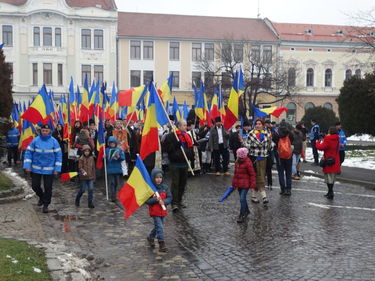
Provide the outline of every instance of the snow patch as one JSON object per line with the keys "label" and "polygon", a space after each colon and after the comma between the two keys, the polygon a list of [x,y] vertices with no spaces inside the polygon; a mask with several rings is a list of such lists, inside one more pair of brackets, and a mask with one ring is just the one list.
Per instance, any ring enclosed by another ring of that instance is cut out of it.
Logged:
{"label": "snow patch", "polygon": [[39,273],[41,273],[41,269],[34,267],[33,268],[34,272]]}
{"label": "snow patch", "polygon": [[371,142],[375,142],[375,136],[374,136],[367,134],[355,134],[357,135],[353,135],[347,138],[347,140],[352,141],[356,141]]}
{"label": "snow patch", "polygon": [[[303,172],[315,174],[317,174],[319,173],[312,170],[304,170]],[[311,178],[316,178],[312,176],[311,176]],[[304,178],[306,178],[305,176]]]}

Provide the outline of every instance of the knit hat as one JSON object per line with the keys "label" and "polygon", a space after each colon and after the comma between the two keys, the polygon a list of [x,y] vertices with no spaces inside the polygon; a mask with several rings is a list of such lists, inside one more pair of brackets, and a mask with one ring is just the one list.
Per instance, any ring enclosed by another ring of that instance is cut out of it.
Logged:
{"label": "knit hat", "polygon": [[91,147],[88,145],[83,145],[81,150],[84,152],[86,150],[87,150],[91,151]]}
{"label": "knit hat", "polygon": [[242,159],[247,157],[248,153],[249,153],[248,149],[243,147],[244,148],[241,148],[237,149],[236,154],[238,158],[242,158]]}

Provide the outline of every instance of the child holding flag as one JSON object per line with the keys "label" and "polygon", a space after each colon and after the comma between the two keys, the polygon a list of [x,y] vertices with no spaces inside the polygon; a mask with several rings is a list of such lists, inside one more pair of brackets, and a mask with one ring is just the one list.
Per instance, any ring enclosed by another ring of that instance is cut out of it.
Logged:
{"label": "child holding flag", "polygon": [[239,194],[240,198],[240,214],[237,220],[237,223],[242,223],[246,218],[250,212],[248,206],[246,197],[250,187],[253,190],[256,186],[256,175],[251,161],[248,157],[249,152],[247,148],[239,148],[236,152],[237,158],[235,164],[235,169],[232,184],[233,187],[238,189]]}
{"label": "child holding flag", "polygon": [[121,162],[125,160],[125,156],[123,150],[117,146],[117,140],[114,136],[110,136],[108,140],[109,147],[106,150],[106,162],[107,168],[108,180],[110,184],[110,191],[111,201],[114,202],[116,201],[117,187],[119,184],[120,178],[123,174],[122,169]]}
{"label": "child holding flag", "polygon": [[167,185],[163,184],[163,178],[164,172],[160,169],[154,168],[151,173],[151,179],[153,183],[157,189],[160,197],[154,196],[147,200],[145,204],[149,205],[149,215],[153,218],[154,222],[154,227],[147,238],[149,244],[152,248],[156,246],[155,245],[154,238],[157,237],[159,244],[159,252],[167,252],[164,239],[164,218],[167,214],[167,210],[164,208],[163,210],[163,205],[166,206],[171,203],[172,199],[172,195]]}

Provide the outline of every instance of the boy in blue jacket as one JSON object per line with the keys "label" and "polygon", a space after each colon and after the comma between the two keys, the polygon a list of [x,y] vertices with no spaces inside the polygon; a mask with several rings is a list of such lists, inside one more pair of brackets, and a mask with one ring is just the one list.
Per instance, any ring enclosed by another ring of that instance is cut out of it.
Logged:
{"label": "boy in blue jacket", "polygon": [[158,239],[159,247],[159,252],[166,252],[168,251],[165,245],[164,236],[164,218],[167,214],[167,209],[163,209],[163,205],[166,206],[171,203],[172,199],[172,195],[167,185],[163,184],[163,178],[164,172],[160,169],[154,168],[151,173],[151,177],[152,181],[157,189],[160,196],[159,198],[155,196],[152,197],[146,201],[146,204],[149,205],[149,215],[153,218],[154,222],[154,227],[147,238],[149,245],[153,248],[156,246],[154,241],[155,237]]}
{"label": "boy in blue jacket", "polygon": [[121,162],[125,160],[125,155],[121,148],[117,147],[117,139],[113,136],[109,136],[108,143],[109,147],[106,148],[106,165],[110,189],[110,193],[111,201],[114,202],[116,201],[117,187],[119,185],[120,177],[122,174],[122,169]]}

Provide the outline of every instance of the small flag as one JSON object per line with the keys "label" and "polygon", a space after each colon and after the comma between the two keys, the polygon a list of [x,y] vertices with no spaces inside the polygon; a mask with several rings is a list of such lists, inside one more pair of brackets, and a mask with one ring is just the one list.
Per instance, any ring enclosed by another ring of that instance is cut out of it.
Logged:
{"label": "small flag", "polygon": [[222,202],[230,196],[230,195],[235,189],[235,188],[231,186],[229,187],[228,187],[226,191],[223,195],[219,200],[219,202]]}
{"label": "small flag", "polygon": [[65,182],[78,175],[78,172],[70,172],[66,173],[62,173],[61,176],[61,181],[64,182]]}

